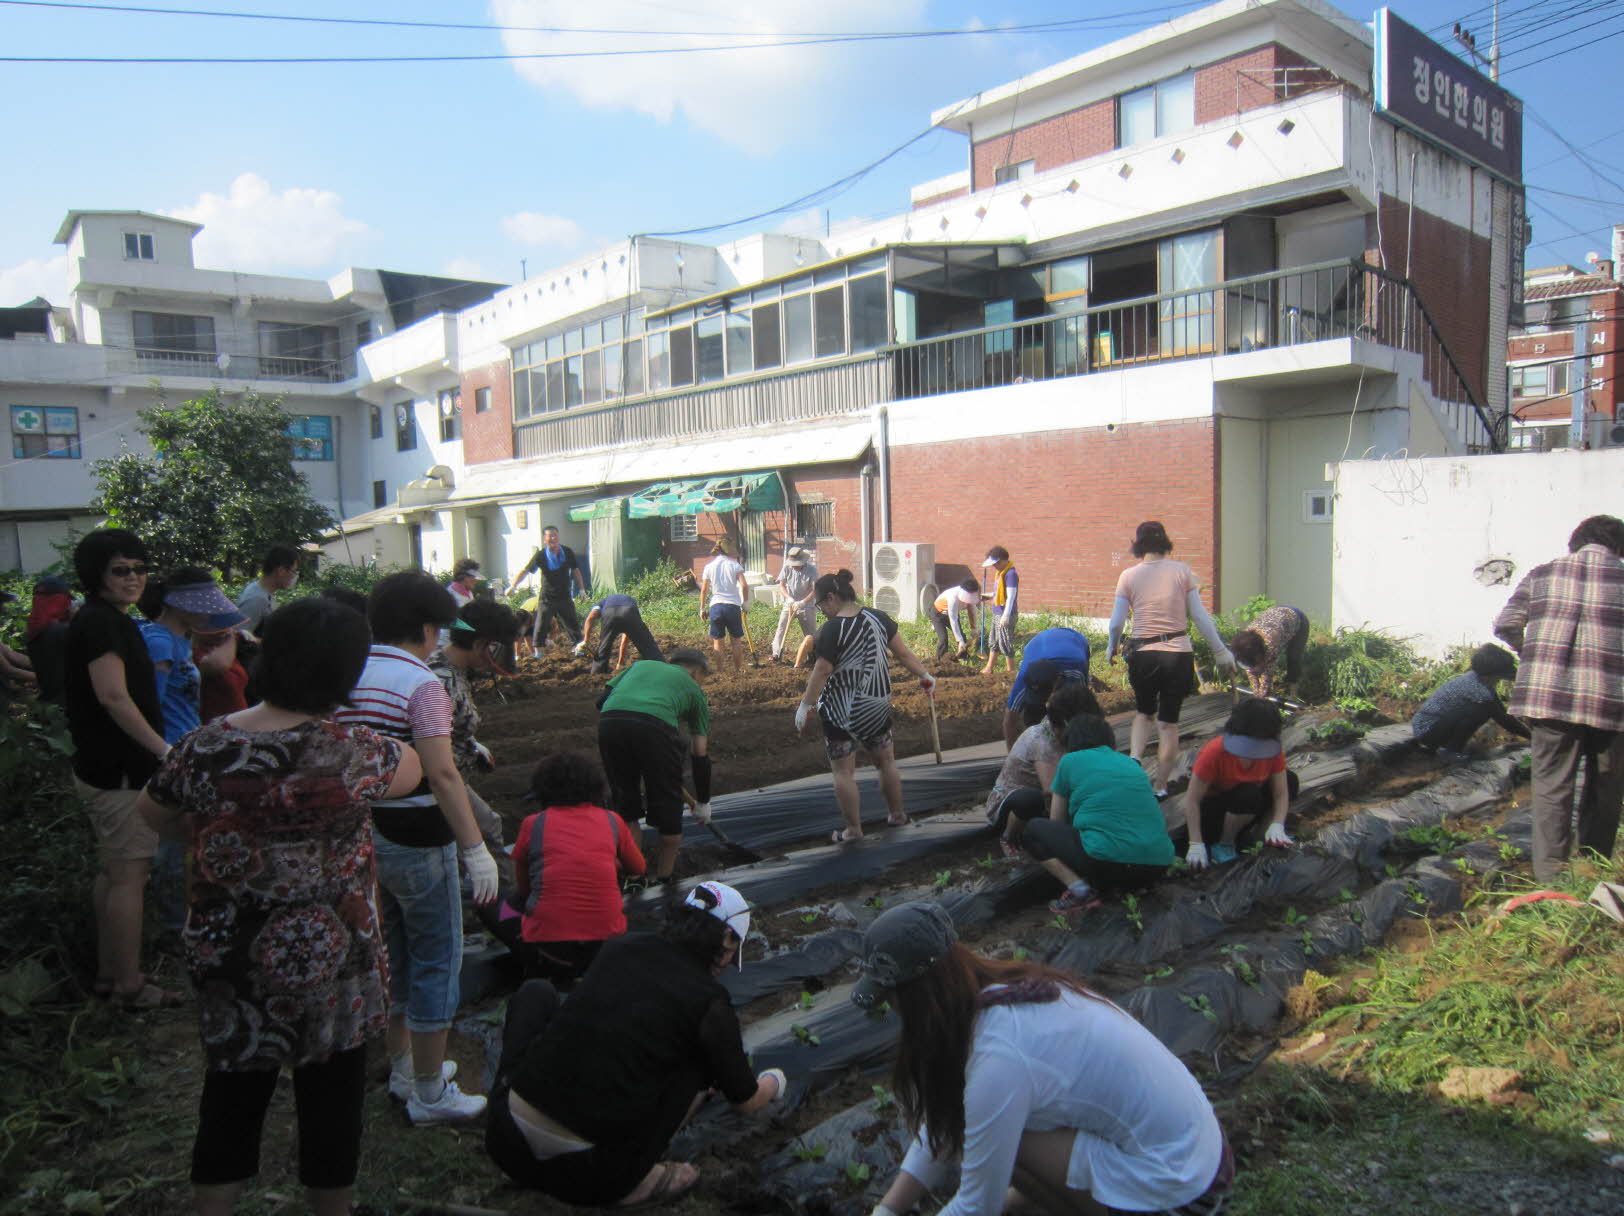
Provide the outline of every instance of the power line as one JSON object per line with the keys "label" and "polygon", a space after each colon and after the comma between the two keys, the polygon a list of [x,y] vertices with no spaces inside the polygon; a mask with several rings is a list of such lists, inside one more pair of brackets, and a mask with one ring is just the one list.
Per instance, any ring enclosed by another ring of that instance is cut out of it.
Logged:
{"label": "power line", "polygon": [[[1578,47],[1566,47],[1558,50],[1536,59],[1520,63],[1507,70],[1504,74],[1508,74],[1526,69],[1560,56],[1572,53]],[[1600,36],[1594,42],[1608,41],[1624,34],[1624,29]]]}

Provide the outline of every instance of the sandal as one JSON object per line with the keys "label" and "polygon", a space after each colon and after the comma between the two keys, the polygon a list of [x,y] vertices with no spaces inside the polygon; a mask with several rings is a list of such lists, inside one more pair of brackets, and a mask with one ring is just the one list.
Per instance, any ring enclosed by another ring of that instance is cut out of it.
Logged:
{"label": "sandal", "polygon": [[116,1007],[129,1012],[141,1012],[180,1006],[185,1000],[181,994],[165,989],[143,978],[141,987],[133,992],[120,992],[115,989],[110,990],[109,996]]}
{"label": "sandal", "polygon": [[1022,850],[1005,837],[999,836],[999,843],[1004,859],[1011,861],[1018,861],[1022,859]]}
{"label": "sandal", "polygon": [[621,1211],[632,1211],[641,1210],[673,1202],[679,1199],[697,1186],[700,1176],[698,1170],[690,1166],[691,1173],[685,1183],[676,1183],[672,1180],[678,1176],[683,1167],[678,1163],[661,1163],[658,1167],[662,1173],[648,1194],[638,1201],[629,1203],[625,1202],[615,1205],[615,1209]]}
{"label": "sandal", "polygon": [[908,826],[912,823],[912,819],[905,814],[900,820],[887,819],[886,826],[891,828]]}
{"label": "sandal", "polygon": [[861,840],[862,836],[852,837],[846,836],[846,829],[836,829],[831,833],[830,843],[834,845],[840,845],[854,843]]}

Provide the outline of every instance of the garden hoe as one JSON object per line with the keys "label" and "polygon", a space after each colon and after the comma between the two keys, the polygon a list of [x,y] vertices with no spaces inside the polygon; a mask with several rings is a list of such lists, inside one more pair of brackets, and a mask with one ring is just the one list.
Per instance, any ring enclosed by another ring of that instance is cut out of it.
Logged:
{"label": "garden hoe", "polygon": [[[713,820],[704,824],[721,845],[728,860],[740,864],[753,864],[762,860],[762,855],[741,845],[729,837]],[[698,800],[693,793],[684,787],[683,796],[691,812],[698,806]]]}

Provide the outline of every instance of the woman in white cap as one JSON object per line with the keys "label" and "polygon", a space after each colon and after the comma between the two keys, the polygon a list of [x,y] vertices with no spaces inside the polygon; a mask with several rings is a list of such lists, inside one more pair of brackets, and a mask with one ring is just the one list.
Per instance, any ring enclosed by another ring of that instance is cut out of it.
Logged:
{"label": "woman in white cap", "polygon": [[700,1176],[692,1165],[660,1160],[676,1132],[713,1088],[743,1113],[758,1110],[782,1095],[786,1077],[777,1069],[755,1075],[743,1048],[738,1020],[719,975],[737,962],[749,930],[750,908],[737,890],[715,881],[701,883],[680,899],[675,885],[667,885],[662,926],[656,931],[608,940],[582,980],[562,1006],[546,981],[528,981],[510,1002],[501,1060],[488,1109],[486,1146],[496,1164],[515,1182],[571,1204],[639,1208],[671,1202],[694,1188]]}
{"label": "woman in white cap", "polygon": [[1292,843],[1285,826],[1291,800],[1298,794],[1298,776],[1288,770],[1281,741],[1282,721],[1278,708],[1270,701],[1255,697],[1234,709],[1221,736],[1208,741],[1196,756],[1189,785],[1183,796],[1183,809],[1190,838],[1185,859],[1192,870],[1204,869],[1211,863],[1226,863],[1236,859],[1239,834],[1260,819],[1268,818],[1263,841],[1272,846],[1287,847]]}
{"label": "woman in white cap", "polygon": [[1168,1049],[1128,1014],[1087,990],[1077,978],[1042,965],[986,959],[958,944],[951,918],[939,904],[902,904],[881,914],[865,932],[863,976],[851,997],[862,1008],[873,1008],[882,997],[900,1014],[902,1025],[892,1087],[916,1138],[873,1216],[899,1216],[946,1181],[952,1163],[959,1164],[958,1188],[938,1216],[967,1216],[1002,1211],[1010,1185],[1045,1212],[1162,1211],[1196,1214],[1218,1211],[1234,1177],[1233,1161],[1216,1117],[1198,1082]]}

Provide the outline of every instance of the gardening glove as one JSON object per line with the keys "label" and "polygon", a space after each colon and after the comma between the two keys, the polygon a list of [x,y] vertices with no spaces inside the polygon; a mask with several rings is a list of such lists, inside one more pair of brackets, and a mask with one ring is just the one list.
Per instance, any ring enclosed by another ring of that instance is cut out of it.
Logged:
{"label": "gardening glove", "polygon": [[1283,824],[1271,823],[1266,831],[1265,838],[1266,843],[1272,846],[1286,847],[1292,845],[1292,840],[1287,833]]}
{"label": "gardening glove", "polygon": [[458,852],[473,888],[473,901],[477,904],[488,904],[494,902],[498,893],[498,873],[496,864],[485,843],[481,841],[469,846],[459,846]]}
{"label": "gardening glove", "polygon": [[486,771],[494,770],[495,766],[492,754],[486,746],[475,740],[473,747],[479,759],[481,767]]}
{"label": "gardening glove", "polygon": [[900,1216],[902,1215],[883,1203],[879,1203],[874,1206],[869,1216]]}
{"label": "gardening glove", "polygon": [[576,657],[584,656],[587,652],[587,645],[584,640],[574,646],[571,653]]}
{"label": "gardening glove", "polygon": [[1185,861],[1190,870],[1195,871],[1205,870],[1210,865],[1207,847],[1203,842],[1193,842],[1188,845]]}
{"label": "gardening glove", "polygon": [[777,1101],[783,1098],[787,1090],[787,1077],[783,1070],[776,1068],[771,1068],[758,1075],[758,1081],[771,1077],[775,1080],[777,1088],[771,1101]]}
{"label": "gardening glove", "polygon": [[936,678],[931,674],[927,672],[920,677],[919,682],[921,689],[929,695],[933,695],[937,682]]}
{"label": "gardening glove", "polygon": [[1215,664],[1220,671],[1229,672],[1236,671],[1238,664],[1231,651],[1226,648],[1215,654]]}
{"label": "gardening glove", "polygon": [[798,704],[794,717],[796,733],[804,733],[811,713],[812,707],[803,702]]}
{"label": "gardening glove", "polygon": [[702,824],[710,824],[712,817],[711,803],[707,802],[695,802],[692,807],[692,813],[695,819]]}

